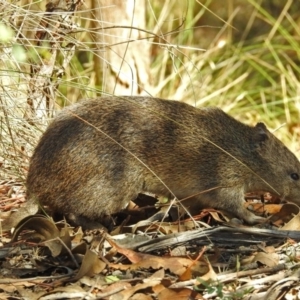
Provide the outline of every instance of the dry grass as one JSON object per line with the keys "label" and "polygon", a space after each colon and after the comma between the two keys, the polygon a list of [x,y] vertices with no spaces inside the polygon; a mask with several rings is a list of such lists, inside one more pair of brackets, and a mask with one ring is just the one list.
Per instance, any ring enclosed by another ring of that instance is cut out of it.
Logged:
{"label": "dry grass", "polygon": [[[228,18],[226,19],[207,9],[197,1],[187,1],[179,7],[177,1],[171,0],[163,3],[156,1],[147,1],[147,29],[150,37],[142,42],[150,44],[152,56],[151,74],[152,81],[146,93],[159,97],[182,100],[197,106],[217,105],[249,125],[262,120],[272,129],[280,128],[275,134],[282,140],[299,156],[299,139],[300,129],[298,123],[300,115],[298,52],[300,51],[298,37],[300,31],[296,22],[298,14],[292,1],[287,1],[276,18],[254,1],[249,0],[247,4],[251,9],[243,33],[238,41],[232,37],[236,29],[232,27],[233,22],[243,11],[243,7],[228,12]],[[2,177],[16,176],[24,179],[29,157],[38,138],[56,109],[63,105],[74,102],[81,98],[95,96],[98,90],[95,84],[95,71],[93,65],[93,54],[97,54],[95,50],[94,30],[89,27],[93,20],[88,0],[80,9],[71,21],[74,28],[64,35],[58,53],[54,57],[47,43],[39,44],[35,34],[40,22],[45,3],[44,1],[31,5],[16,6],[7,1],[1,0],[0,19],[1,42],[3,46],[0,50],[1,148]],[[249,37],[249,33],[257,20],[268,25],[268,30],[263,34]],[[28,103],[28,101],[40,99],[50,101],[50,106],[37,106],[33,115]],[[201,25],[208,14],[215,19],[218,26],[214,27]],[[43,78],[36,97],[30,84],[39,77]],[[76,55],[62,47],[72,42],[75,46]],[[32,67],[42,69],[53,68],[44,72],[37,71],[32,76]],[[211,34],[206,37],[200,35],[204,33]],[[58,75],[61,70],[64,76]],[[9,32],[4,38],[4,33]]]}
{"label": "dry grass", "polygon": [[[143,93],[155,96],[183,101],[199,107],[213,105],[220,107],[240,120],[251,125],[263,120],[288,147],[300,158],[299,142],[300,138],[300,93],[299,42],[300,30],[298,26],[299,14],[299,4],[291,0],[278,4],[276,16],[265,6],[272,1],[238,0],[227,0],[227,8],[216,11],[214,4],[219,1],[182,1],[170,0],[165,1],[149,0],[147,4],[147,23],[142,40],[128,40],[122,36],[118,37],[125,47],[131,43],[140,43],[151,48],[151,82]],[[45,18],[53,24],[58,24],[61,30],[47,32],[45,23],[41,23],[46,4],[45,0],[29,4],[25,1],[13,2],[6,0],[0,0],[0,128],[1,132],[0,155],[0,193],[2,197],[2,210],[8,210],[24,201],[24,189],[22,185],[26,176],[30,156],[41,134],[57,110],[84,97],[95,97],[100,92],[107,93],[105,86],[105,68],[100,72],[95,65],[95,57],[102,60],[101,51],[109,50],[101,41],[101,36],[106,31],[93,29],[95,12],[91,8],[91,1],[87,0],[74,15],[62,21],[59,17],[61,12],[54,16]],[[221,266],[229,267],[234,277],[228,286],[219,282],[205,286],[206,293],[216,295],[221,299],[237,299],[248,294],[243,288],[243,282],[234,276],[239,270],[240,258],[253,251],[262,251],[270,262],[269,248],[263,246],[270,234],[261,237],[257,247],[238,250],[235,243],[221,250],[223,233],[212,242],[221,246],[215,251],[212,260],[218,257],[229,259],[222,262]],[[297,244],[291,240],[284,246],[294,251],[290,255],[287,250],[283,259],[281,251],[285,251],[284,247],[272,251],[281,258],[279,267],[289,268],[281,273],[275,267],[270,271],[278,273],[276,277],[267,277],[266,289],[272,292],[272,284],[280,284],[286,292],[285,281],[280,283],[280,275],[291,280],[290,288],[297,287],[298,283],[293,281],[299,274],[294,275],[293,268],[297,262]],[[115,262],[117,267],[122,266],[120,262],[126,255],[112,255],[106,250],[102,252],[100,244],[98,256],[111,255],[104,261]],[[193,276],[193,282],[187,278],[179,278],[184,287],[198,289],[200,284],[194,281],[197,274],[185,272],[185,276]],[[190,242],[190,252],[196,253],[199,249],[198,242],[203,240],[210,248],[212,239],[204,232],[207,237]],[[153,270],[153,262],[156,258],[151,258],[148,266],[140,274],[141,279],[147,278],[148,282]],[[179,228],[178,224],[160,223],[161,235]],[[52,265],[61,265],[61,257],[54,257],[59,261],[52,264],[49,273],[54,281]],[[30,243],[28,251],[31,264],[37,258],[30,255],[34,245]],[[260,287],[262,282],[250,274],[252,283]],[[44,42],[36,28],[47,33]],[[254,272],[263,271],[258,265],[251,264]],[[223,289],[229,287],[228,296],[221,296]],[[26,262],[23,253],[16,252],[21,261]],[[92,289],[88,284],[84,287],[90,295]],[[252,244],[253,234],[251,230],[248,239]],[[247,238],[237,237],[244,245]],[[134,282],[131,288],[125,287],[128,292],[135,289]],[[93,256],[90,260],[92,270],[95,261]],[[210,276],[219,279],[211,269]],[[156,259],[160,260],[163,252],[159,252]],[[155,226],[154,237],[160,231]],[[150,234],[146,228],[142,237]],[[47,280],[43,287],[51,288]],[[44,227],[34,220],[40,230]],[[82,235],[79,229],[73,236]],[[190,266],[199,261],[195,257]],[[199,226],[208,225],[199,220]],[[28,293],[30,288],[25,287],[24,292]],[[97,77],[101,72],[100,85]],[[185,232],[181,232],[183,236],[190,236]],[[120,275],[131,275],[129,271]],[[104,273],[115,277],[115,273]],[[57,286],[62,283],[58,277]],[[98,282],[91,284],[98,288]],[[107,67],[114,62],[106,62]],[[169,256],[169,248],[164,255]],[[42,249],[39,244],[35,249]],[[45,265],[50,266],[48,259]],[[34,264],[34,268],[42,264]],[[84,290],[82,297],[87,295]],[[162,278],[168,278],[163,273]],[[78,271],[77,265],[73,270]]]}

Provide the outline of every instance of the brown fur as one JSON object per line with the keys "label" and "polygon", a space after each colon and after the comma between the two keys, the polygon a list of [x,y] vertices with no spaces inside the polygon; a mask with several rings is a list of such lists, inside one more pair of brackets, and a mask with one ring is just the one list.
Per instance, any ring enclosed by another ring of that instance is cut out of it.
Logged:
{"label": "brown fur", "polygon": [[[172,192],[179,200],[193,195],[200,194],[182,203],[189,207],[212,207],[228,211],[250,223],[257,223],[261,219],[244,208],[244,193],[255,191],[268,191],[290,201],[300,204],[300,164],[296,157],[260,122],[254,128],[243,124],[216,108],[197,109],[184,103],[147,97],[104,97],[97,99],[85,101],[64,109],[51,123],[38,144],[32,157],[27,180],[28,197],[51,207],[56,211],[66,214],[74,214],[76,223],[82,223],[82,219],[97,220],[102,216],[111,214],[124,209],[130,200],[134,200],[139,192],[150,192],[155,194],[168,196]],[[209,193],[198,194],[211,189]],[[122,145],[126,150],[114,142]]]}

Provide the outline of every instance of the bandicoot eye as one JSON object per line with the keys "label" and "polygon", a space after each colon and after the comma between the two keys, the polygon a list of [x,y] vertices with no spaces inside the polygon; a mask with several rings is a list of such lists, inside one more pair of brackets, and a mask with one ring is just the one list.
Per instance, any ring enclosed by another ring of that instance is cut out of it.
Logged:
{"label": "bandicoot eye", "polygon": [[299,180],[299,174],[295,173],[293,173],[290,175],[293,180]]}

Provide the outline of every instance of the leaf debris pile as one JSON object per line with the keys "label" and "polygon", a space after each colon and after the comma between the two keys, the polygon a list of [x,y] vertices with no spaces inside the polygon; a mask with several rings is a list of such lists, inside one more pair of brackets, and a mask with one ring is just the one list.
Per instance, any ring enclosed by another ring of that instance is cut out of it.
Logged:
{"label": "leaf debris pile", "polygon": [[[24,219],[15,229],[13,234],[2,233],[0,253],[1,272],[0,285],[0,299],[160,299],[254,299],[298,299],[300,294],[298,281],[300,276],[298,260],[300,235],[297,207],[289,205],[278,206],[271,204],[265,206],[265,210],[276,211],[270,220],[274,226],[267,228],[248,227],[223,221],[226,216],[214,210],[206,210],[192,220],[188,219],[177,222],[140,220],[131,225],[123,224],[109,234],[104,230],[83,231],[80,227],[71,227],[64,221],[56,223],[51,219],[41,215],[35,215]],[[1,209],[4,211],[18,207],[24,202],[24,189],[21,184],[3,181],[0,185]],[[261,207],[261,203],[250,203],[254,208]],[[276,229],[274,224],[281,227]]]}

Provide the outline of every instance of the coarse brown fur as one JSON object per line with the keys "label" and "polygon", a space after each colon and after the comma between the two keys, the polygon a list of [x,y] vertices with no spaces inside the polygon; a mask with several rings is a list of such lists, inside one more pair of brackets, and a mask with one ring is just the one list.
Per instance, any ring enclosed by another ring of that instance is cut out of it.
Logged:
{"label": "coarse brown fur", "polygon": [[276,194],[285,199],[300,204],[300,162],[261,122],[254,127],[242,124],[219,109],[215,108],[198,109],[180,102],[147,97],[104,97],[97,99],[84,101],[67,108],[60,112],[47,129],[37,146],[31,160],[27,181],[28,197],[51,207],[58,212],[75,215],[75,222],[80,223],[85,219],[93,221],[124,209],[130,200],[134,200],[139,192],[149,192],[158,195],[170,196],[170,190],[179,200],[193,195],[197,195],[182,204],[188,207],[212,207],[230,212],[250,223],[255,223],[261,219],[243,207],[244,194],[253,191],[264,191]]}

